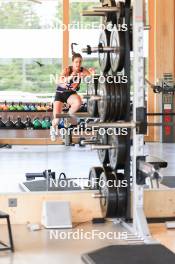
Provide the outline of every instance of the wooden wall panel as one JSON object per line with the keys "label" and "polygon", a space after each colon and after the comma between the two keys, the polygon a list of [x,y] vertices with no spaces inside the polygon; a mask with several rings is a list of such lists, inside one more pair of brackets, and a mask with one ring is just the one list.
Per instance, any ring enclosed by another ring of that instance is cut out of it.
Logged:
{"label": "wooden wall panel", "polygon": [[[148,77],[151,82],[154,83],[164,75],[162,74],[168,72],[175,73],[175,0],[148,0],[149,8],[149,22],[151,26],[151,29],[149,33],[149,72]],[[149,88],[148,97],[149,101],[148,102],[148,110],[152,112],[157,112],[162,111],[161,104],[161,95],[154,95]],[[153,141],[159,141],[161,137],[160,136],[160,132],[161,132],[160,128],[149,128],[149,135],[148,140]],[[159,118],[150,118],[149,121],[152,122],[152,121],[159,122]]]}

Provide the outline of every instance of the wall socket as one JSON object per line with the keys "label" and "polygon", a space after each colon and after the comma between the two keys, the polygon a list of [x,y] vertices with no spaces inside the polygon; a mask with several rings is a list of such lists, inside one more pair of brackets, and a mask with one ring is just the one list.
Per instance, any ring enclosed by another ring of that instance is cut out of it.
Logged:
{"label": "wall socket", "polygon": [[8,207],[17,207],[17,198],[9,198],[8,201]]}

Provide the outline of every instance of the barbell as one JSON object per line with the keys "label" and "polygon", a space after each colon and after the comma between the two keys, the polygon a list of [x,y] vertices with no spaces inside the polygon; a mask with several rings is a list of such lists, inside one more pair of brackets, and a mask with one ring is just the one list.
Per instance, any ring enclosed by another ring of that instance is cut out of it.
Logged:
{"label": "barbell", "polygon": [[100,67],[103,73],[107,73],[111,68],[113,74],[115,74],[119,71],[123,71],[122,70],[124,66],[125,43],[125,32],[121,31],[118,31],[116,27],[115,26],[111,32],[106,29],[100,34],[99,43],[97,47],[92,47],[88,44],[87,47],[82,49],[82,52],[87,54],[98,53],[99,55],[99,61]]}

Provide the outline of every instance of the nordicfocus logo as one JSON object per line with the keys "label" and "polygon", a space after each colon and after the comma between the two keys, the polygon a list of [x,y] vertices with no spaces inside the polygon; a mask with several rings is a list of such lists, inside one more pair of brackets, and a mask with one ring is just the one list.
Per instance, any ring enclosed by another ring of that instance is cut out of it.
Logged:
{"label": "nordicfocus logo", "polygon": [[128,134],[128,129],[126,128],[118,128],[120,129],[112,128],[98,128],[94,125],[90,129],[86,123],[84,127],[79,126],[79,125],[76,127],[65,128],[61,128],[59,131],[60,134],[63,138],[65,135],[69,135],[69,136],[73,134],[75,136],[92,136],[92,137],[97,135],[97,132],[99,136],[104,136],[106,135],[111,136],[115,135],[116,136],[127,136]]}
{"label": "nordicfocus logo", "polygon": [[56,28],[63,31],[78,30],[82,29],[103,30],[108,29],[106,30],[111,31],[115,28],[116,30],[125,32],[128,31],[128,28],[126,23],[115,25],[114,25],[111,23],[105,24],[94,21],[90,23],[82,23],[78,21],[73,21],[72,23],[66,24],[58,22],[56,23],[55,24],[53,28]]}
{"label": "nordicfocus logo", "polygon": [[[74,187],[75,189],[77,186],[84,186],[85,181],[83,180],[85,179],[78,178],[75,180],[67,179],[63,179],[57,178],[59,179],[54,179],[50,178],[49,181],[49,188],[70,188]],[[127,188],[128,185],[127,180],[108,180],[106,181],[102,179],[99,180],[99,178],[93,178],[93,186],[97,186],[98,184],[98,188],[102,189],[106,187],[109,188]],[[91,189],[92,183],[91,181],[87,179],[87,183],[86,187]]]}
{"label": "nordicfocus logo", "polygon": [[[113,83],[118,84],[122,83],[124,84],[128,83],[128,79],[127,76],[123,75],[112,76],[112,75],[105,76],[101,75],[99,76],[96,75],[92,76],[84,76],[86,77],[76,76],[72,77],[72,82],[75,83],[79,83],[81,81],[82,84],[93,84],[95,80],[98,80],[98,83],[102,84],[107,83],[111,84]],[[50,83],[53,84],[57,85],[59,80],[60,76],[59,74],[50,74]],[[61,77],[62,78],[62,82],[67,82],[67,76],[66,78],[63,74]]]}
{"label": "nordicfocus logo", "polygon": [[75,231],[68,231],[50,230],[49,235],[49,239],[52,240],[92,240],[98,239],[101,240],[127,240],[128,236],[127,232],[102,232],[101,230],[95,229],[88,232],[83,229],[79,229]]}

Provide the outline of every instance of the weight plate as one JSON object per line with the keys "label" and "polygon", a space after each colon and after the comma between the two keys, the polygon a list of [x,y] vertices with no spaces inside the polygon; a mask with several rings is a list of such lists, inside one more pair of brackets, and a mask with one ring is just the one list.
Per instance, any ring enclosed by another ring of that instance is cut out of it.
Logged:
{"label": "weight plate", "polygon": [[115,29],[111,32],[110,43],[110,47],[119,48],[121,49],[117,52],[110,52],[110,59],[111,69],[113,73],[114,74],[115,74],[119,71],[123,71],[122,70],[124,66],[124,54],[125,50],[124,43],[125,33],[121,31],[118,31],[115,26]]}
{"label": "weight plate", "polygon": [[116,207],[117,205],[116,217],[120,217],[118,218],[124,217],[126,216],[127,200],[127,186],[125,187],[123,187],[123,183],[122,182],[124,179],[124,174],[120,173],[117,173],[116,176],[118,182],[117,183],[117,202]]}
{"label": "weight plate", "polygon": [[[103,73],[107,73],[110,69],[110,56],[109,52],[105,53],[107,52],[99,52],[99,62],[101,70]],[[110,44],[110,36],[111,32],[107,30],[105,30],[100,34],[99,43],[99,47],[103,48],[104,47],[108,47]]]}
{"label": "weight plate", "polygon": [[100,204],[103,217],[115,217],[117,208],[117,188],[115,187],[116,175],[109,171],[107,172],[108,171],[104,172],[100,175],[99,185],[99,189],[100,193],[102,196],[100,199]]}
{"label": "weight plate", "polygon": [[126,155],[126,136],[120,135],[115,135],[115,133],[112,135],[108,135],[108,144],[116,148],[109,149],[109,160],[111,168],[115,170],[120,169],[124,169],[125,165]]}
{"label": "weight plate", "polygon": [[113,121],[125,120],[126,115],[127,103],[127,88],[125,84],[119,84],[115,83],[115,99],[116,97],[115,106],[115,114],[113,118]]}
{"label": "weight plate", "polygon": [[110,88],[111,97],[110,112],[110,116],[109,121],[114,121],[115,113],[116,98],[115,93],[115,86],[113,83],[111,84],[110,85],[111,90]]}
{"label": "weight plate", "polygon": [[89,185],[88,183],[90,190],[95,190],[99,189],[99,184],[98,184],[100,177],[101,173],[104,171],[102,167],[93,167],[90,169],[89,176]]}
{"label": "weight plate", "polygon": [[[99,116],[98,111],[98,106],[97,101],[93,100],[87,100],[87,108],[88,112],[91,117],[97,117]],[[87,90],[87,94],[91,96],[93,95],[97,95],[97,94],[98,78],[98,77],[90,81],[90,83],[88,85]]]}
{"label": "weight plate", "polygon": [[98,101],[98,108],[100,120],[103,122],[108,121],[110,117],[110,108],[111,100],[110,85],[106,82],[102,83],[99,83],[98,90],[98,95],[101,96],[101,100]]}
{"label": "weight plate", "polygon": [[[109,164],[109,154],[108,150],[102,149],[104,150],[98,150],[98,156],[101,163],[105,166],[108,164]],[[104,135],[100,135],[98,132],[97,137],[97,139],[98,143],[103,145],[107,145],[108,141],[106,132]]]}

